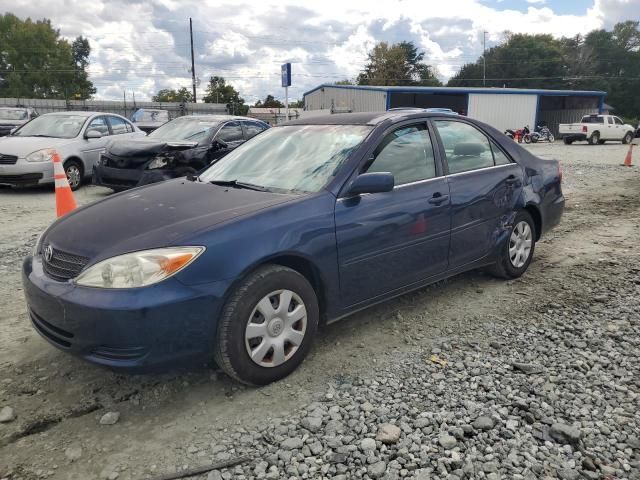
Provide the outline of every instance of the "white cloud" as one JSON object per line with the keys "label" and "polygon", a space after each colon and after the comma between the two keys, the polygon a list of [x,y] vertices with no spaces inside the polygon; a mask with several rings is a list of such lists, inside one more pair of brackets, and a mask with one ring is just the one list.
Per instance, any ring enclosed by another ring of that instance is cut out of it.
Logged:
{"label": "white cloud", "polygon": [[137,99],[148,98],[161,88],[190,87],[188,18],[193,16],[197,75],[202,81],[198,94],[202,98],[209,75],[221,75],[234,85],[248,101],[252,102],[270,93],[282,99],[284,90],[280,87],[279,65],[287,60],[293,63],[293,85],[290,89],[290,98],[299,98],[303,92],[321,83],[356,77],[366,60],[367,52],[380,40],[392,42],[411,39],[425,52],[425,59],[436,68],[443,79],[450,77],[465,63],[475,61],[482,50],[482,32],[487,30],[489,46],[501,41],[505,31],[520,33],[548,33],[558,37],[569,36],[612,25],[617,21],[638,17],[639,0],[594,0],[593,6],[582,15],[561,15],[554,12],[553,3],[560,0],[527,0],[529,7],[518,10],[505,9],[499,0],[490,5],[484,0],[449,0],[445,2],[429,2],[427,9],[424,0],[390,0],[386,2],[321,0],[266,0],[241,3],[235,0],[93,0],[90,4],[81,0],[13,0],[10,11],[21,17],[48,18],[69,39],[81,34],[89,38],[92,49],[90,76],[98,89],[98,97],[120,99],[125,89],[128,97],[134,90]]}

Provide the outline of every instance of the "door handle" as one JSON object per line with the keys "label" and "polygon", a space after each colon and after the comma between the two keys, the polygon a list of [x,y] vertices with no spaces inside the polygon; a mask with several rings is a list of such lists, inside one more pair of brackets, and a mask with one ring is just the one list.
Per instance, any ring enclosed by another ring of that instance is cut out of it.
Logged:
{"label": "door handle", "polygon": [[512,175],[511,175],[505,180],[506,185],[511,186],[515,185],[516,186],[520,186],[521,183],[519,179]]}
{"label": "door handle", "polygon": [[449,199],[449,195],[447,194],[441,194],[437,192],[427,201],[432,204],[438,206]]}

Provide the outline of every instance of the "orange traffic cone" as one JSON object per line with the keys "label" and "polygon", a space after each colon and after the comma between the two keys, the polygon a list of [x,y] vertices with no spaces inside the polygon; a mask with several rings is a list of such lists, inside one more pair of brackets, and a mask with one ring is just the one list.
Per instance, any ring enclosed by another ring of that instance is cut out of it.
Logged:
{"label": "orange traffic cone", "polygon": [[73,195],[59,155],[56,151],[53,151],[52,156],[54,170],[56,209],[57,217],[60,217],[74,210],[77,206]]}
{"label": "orange traffic cone", "polygon": [[629,149],[626,155],[623,165],[624,166],[628,167],[632,167],[632,150],[634,145],[632,144],[630,144]]}

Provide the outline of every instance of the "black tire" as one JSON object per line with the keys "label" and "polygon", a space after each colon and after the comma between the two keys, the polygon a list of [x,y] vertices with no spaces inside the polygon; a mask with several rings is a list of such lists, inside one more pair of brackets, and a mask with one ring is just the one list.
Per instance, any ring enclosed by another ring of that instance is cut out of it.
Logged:
{"label": "black tire", "polygon": [[633,132],[627,132],[623,138],[622,141],[623,144],[628,144],[632,142],[634,137],[634,136]]}
{"label": "black tire", "polygon": [[[498,277],[508,279],[514,279],[520,277],[528,268],[534,255],[537,232],[536,231],[535,224],[531,216],[526,210],[522,210],[517,214],[509,231],[509,237],[501,248],[499,252],[497,261],[494,266],[490,268],[491,273]],[[524,264],[520,267],[515,267],[512,262],[509,253],[509,249],[511,241],[511,236],[515,227],[522,222],[526,222],[531,230],[531,246],[529,255]]]}
{"label": "black tire", "polygon": [[[236,288],[224,305],[218,324],[214,347],[214,360],[222,370],[237,381],[254,386],[268,384],[286,377],[300,365],[310,349],[317,330],[319,318],[319,309],[316,293],[305,277],[296,271],[280,265],[266,265],[249,274]],[[245,341],[245,329],[258,303],[272,292],[283,289],[290,290],[300,297],[307,311],[307,324],[303,339],[293,356],[280,365],[272,367],[264,367],[254,362],[249,355]]]}
{"label": "black tire", "polygon": [[79,161],[75,160],[68,160],[64,163],[63,167],[69,183],[70,187],[72,191],[76,191],[82,186],[83,182],[84,173],[82,165]]}
{"label": "black tire", "polygon": [[563,143],[566,145],[570,145],[574,142],[568,137],[563,137]]}
{"label": "black tire", "polygon": [[598,139],[598,144],[601,145],[605,144],[605,140],[600,139],[599,141]]}
{"label": "black tire", "polygon": [[532,139],[530,135],[525,135],[523,139],[525,144],[530,144],[532,141]]}
{"label": "black tire", "polygon": [[600,139],[600,135],[598,131],[594,131],[588,141],[590,145],[595,145],[599,143]]}

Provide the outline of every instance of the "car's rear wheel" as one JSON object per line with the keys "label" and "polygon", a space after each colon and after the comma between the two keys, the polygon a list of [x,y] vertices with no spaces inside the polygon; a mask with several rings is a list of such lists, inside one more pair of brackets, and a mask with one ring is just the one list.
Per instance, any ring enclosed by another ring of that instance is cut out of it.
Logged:
{"label": "car's rear wheel", "polygon": [[594,145],[598,144],[600,140],[600,136],[599,132],[595,131],[597,132],[593,132],[591,136],[588,141],[590,145]]}
{"label": "car's rear wheel", "polygon": [[627,144],[631,143],[634,137],[634,136],[632,132],[627,132],[623,138],[622,141],[623,144]]}
{"label": "car's rear wheel", "polygon": [[69,160],[64,163],[64,170],[71,190],[74,191],[81,187],[83,175],[82,171],[82,167],[78,161],[74,160]]}
{"label": "car's rear wheel", "polygon": [[535,224],[531,216],[528,212],[523,210],[518,213],[515,218],[509,233],[509,238],[499,253],[498,259],[492,270],[493,273],[500,277],[509,279],[518,278],[526,271],[532,259],[534,252],[536,235]]}
{"label": "car's rear wheel", "polygon": [[295,370],[307,355],[317,330],[319,315],[317,296],[313,288],[304,276],[292,269],[277,265],[267,265],[253,272],[238,285],[224,306],[218,325],[214,348],[214,358],[219,367],[236,380],[251,385],[265,385],[283,378]]}
{"label": "car's rear wheel", "polygon": [[563,143],[566,145],[571,145],[573,142],[573,140],[568,137],[563,137]]}

